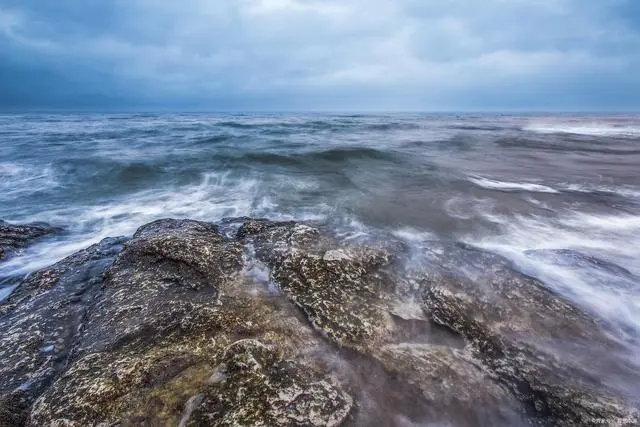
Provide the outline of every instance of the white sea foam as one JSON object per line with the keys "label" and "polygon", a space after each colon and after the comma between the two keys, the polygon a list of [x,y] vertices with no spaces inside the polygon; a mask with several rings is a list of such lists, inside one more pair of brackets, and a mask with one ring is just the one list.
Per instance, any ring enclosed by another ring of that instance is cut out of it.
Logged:
{"label": "white sea foam", "polygon": [[[509,191],[511,192],[520,191],[544,193],[577,192],[586,193],[607,193],[616,194],[623,197],[634,199],[640,198],[640,188],[624,185],[617,186],[609,185],[587,184],[561,182],[552,184],[553,186],[527,182],[513,182],[497,180],[479,176],[472,176],[467,179],[477,185],[484,188],[502,191]],[[459,200],[451,199],[451,203],[455,205],[459,204]],[[454,212],[449,212],[452,216],[456,216]]]}
{"label": "white sea foam", "polygon": [[489,220],[500,225],[503,232],[480,238],[468,238],[467,243],[498,253],[512,260],[524,271],[537,277],[556,290],[608,320],[640,331],[640,283],[632,283],[630,287],[619,288],[615,286],[615,272],[596,270],[598,266],[574,268],[570,265],[559,265],[543,257],[533,257],[526,255],[529,250],[570,249],[598,257],[606,261],[611,261],[637,275],[640,274],[640,216],[632,215],[600,215],[572,212],[555,219],[536,217],[509,217],[486,214]]}
{"label": "white sea foam", "polygon": [[323,205],[313,206],[313,209],[301,207],[291,211],[281,208],[269,195],[265,188],[291,192],[302,187],[309,188],[313,185],[303,180],[264,184],[259,177],[237,177],[228,172],[212,172],[204,174],[200,184],[145,190],[131,195],[90,205],[74,205],[21,218],[21,222],[36,222],[40,221],[62,226],[69,232],[64,238],[45,241],[28,248],[18,257],[0,264],[0,273],[8,275],[24,274],[52,264],[69,255],[107,237],[132,235],[141,225],[162,218],[185,218],[207,221],[216,221],[226,217],[252,216],[259,217],[265,216],[277,220],[299,220],[316,221],[321,220],[331,213],[330,207]]}
{"label": "white sea foam", "polygon": [[522,128],[527,131],[544,134],[561,133],[594,136],[621,136],[630,137],[640,135],[640,126],[634,125],[614,125],[603,123],[582,123],[584,122],[574,123],[569,122],[565,123],[531,123]]}
{"label": "white sea foam", "polygon": [[533,192],[554,193],[558,193],[559,191],[551,187],[544,185],[534,183],[501,181],[478,176],[474,177],[469,177],[470,181],[479,186],[484,188],[505,191],[524,191]]}

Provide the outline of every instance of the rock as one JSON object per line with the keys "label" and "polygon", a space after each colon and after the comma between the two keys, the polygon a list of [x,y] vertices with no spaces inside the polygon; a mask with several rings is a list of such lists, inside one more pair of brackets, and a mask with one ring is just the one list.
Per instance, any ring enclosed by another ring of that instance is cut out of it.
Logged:
{"label": "rock", "polygon": [[89,305],[100,288],[102,271],[112,262],[114,255],[121,249],[122,239],[106,239],[105,241],[77,253],[50,267],[33,274],[22,283],[17,288],[0,306],[0,393],[4,394],[20,390],[29,401],[38,396],[54,377],[65,368]]}
{"label": "rock", "polygon": [[271,276],[288,298],[300,308],[315,329],[338,346],[355,350],[365,356],[381,362],[387,371],[399,376],[408,384],[416,388],[429,405],[435,408],[423,422],[451,421],[443,417],[459,412],[459,425],[470,425],[486,424],[512,426],[522,423],[519,405],[501,388],[460,352],[431,343],[416,345],[405,343],[413,335],[404,328],[409,322],[395,319],[398,308],[396,292],[410,287],[404,282],[402,265],[394,263],[395,254],[382,247],[348,245],[305,225],[292,223],[267,223],[263,220],[249,220],[239,229],[238,236],[254,244],[256,253],[271,269]]}
{"label": "rock", "polygon": [[329,380],[322,377],[292,360],[284,360],[272,349],[255,340],[242,340],[231,345],[227,350],[220,365],[216,369],[207,386],[196,399],[199,403],[190,409],[183,422],[187,426],[235,426],[240,425],[263,426],[303,426],[332,427],[342,425],[354,405],[352,398]]}
{"label": "rock", "polygon": [[[446,418],[438,420],[443,423],[458,425],[503,425],[507,426],[524,425],[523,421],[517,410],[518,406],[511,395],[501,386],[490,379],[464,351],[445,346],[426,344],[403,344],[383,346],[377,353],[378,359],[382,361],[386,369],[401,377],[410,385],[416,388],[428,402],[437,407],[441,414],[446,414]],[[434,413],[434,418],[438,419],[438,414]]]}
{"label": "rock", "polygon": [[32,420],[36,425],[62,421],[71,425],[97,425],[103,422],[120,421],[134,423],[136,419],[155,419],[163,424],[174,422],[187,398],[196,391],[209,372],[219,346],[225,344],[223,330],[241,321],[219,309],[220,288],[242,267],[242,248],[219,234],[214,224],[192,221],[160,220],[140,228],[105,273],[101,292],[96,297],[77,341],[70,369],[54,383],[34,405]]}
{"label": "rock", "polygon": [[[537,281],[517,273],[501,258],[470,248],[435,244],[424,271],[406,269],[403,246],[394,242],[363,245],[349,244],[322,228],[298,223],[244,218],[223,220],[220,224],[186,220],[159,220],[141,227],[130,240],[108,239],[28,277],[0,306],[0,423],[31,426],[280,425],[300,426],[413,425],[448,423],[459,427],[481,425],[512,426],[543,422],[570,425],[594,424],[596,419],[635,420],[633,410],[608,383],[598,389],[585,364],[612,369],[611,356],[579,353],[600,345],[604,351],[617,351],[621,347],[605,333],[602,325],[542,287]],[[540,416],[530,421],[520,400]],[[465,339],[429,319],[461,333]],[[614,365],[627,375],[624,365]]]}
{"label": "rock", "polygon": [[[246,410],[266,420],[279,415],[276,406],[281,400],[260,400],[263,396],[254,396],[256,400],[228,400],[230,413],[218,414],[219,418],[208,418],[211,386],[208,382],[217,367],[231,364],[231,357],[239,357],[241,345],[229,346],[240,338],[250,337],[264,343],[264,349],[276,346],[277,352],[256,353],[247,347],[243,354],[263,359],[264,375],[255,377],[256,390],[267,390],[271,384],[283,385],[289,379],[269,377],[277,366],[309,390],[309,397],[301,398],[294,414],[303,426],[306,420],[330,420],[350,405],[350,397],[325,380],[322,368],[304,353],[319,342],[311,331],[285,308],[272,303],[266,294],[255,293],[249,278],[243,276],[244,249],[241,244],[222,235],[216,225],[195,221],[160,220],[140,228],[105,273],[101,291],[95,298],[76,342],[69,367],[36,401],[31,411],[30,422],[34,425],[94,426],[101,425],[176,425],[204,417],[209,425],[224,424],[230,415]],[[325,416],[316,413],[319,404],[330,406],[331,399],[335,400],[335,411]],[[326,387],[324,392],[310,389]],[[238,372],[236,377],[239,381],[243,374]],[[300,364],[289,362],[294,357]]]}
{"label": "rock", "polygon": [[7,222],[0,220],[0,260],[5,259],[34,241],[45,236],[53,234],[62,231],[58,228],[52,227],[46,224],[39,223],[20,225],[11,224]]}
{"label": "rock", "polygon": [[439,323],[445,325],[463,335],[471,345],[475,356],[483,362],[494,376],[508,386],[514,394],[540,416],[551,420],[558,425],[597,425],[605,423],[620,425],[635,425],[640,422],[635,402],[625,400],[624,391],[615,389],[612,384],[603,384],[599,379],[620,376],[633,383],[638,374],[622,359],[616,359],[613,355],[625,353],[624,348],[605,331],[601,323],[548,290],[537,280],[519,273],[505,259],[467,246],[439,249],[437,257],[449,259],[449,264],[458,264],[457,270],[450,269],[444,261],[444,268],[428,277],[424,297],[426,311]]}
{"label": "rock", "polygon": [[71,255],[54,265],[35,272],[19,283],[15,290],[0,304],[0,317],[10,313],[12,309],[19,305],[25,305],[35,298],[49,291],[60,284],[59,290],[61,294],[68,294],[69,297],[78,296],[101,280],[101,274],[113,261],[116,254],[123,248],[123,244],[127,239],[123,237],[107,238],[98,243]]}
{"label": "rock", "polygon": [[271,277],[291,300],[300,307],[314,327],[320,332],[339,345],[363,351],[368,347],[383,342],[391,327],[392,319],[384,307],[382,287],[393,285],[388,276],[384,275],[381,268],[390,263],[392,254],[371,248],[357,247],[334,249],[341,246],[334,240],[321,234],[318,230],[302,224],[290,223],[271,223],[264,221],[246,221],[237,233],[240,238],[252,237],[257,256],[271,268]]}
{"label": "rock", "polygon": [[209,317],[219,303],[219,293],[221,286],[232,279],[242,266],[243,246],[221,236],[215,225],[196,221],[160,220],[141,227],[105,274],[103,290],[94,304],[81,338],[79,352],[91,352],[116,349],[124,345],[131,345],[140,340],[157,343],[169,338],[172,333],[185,334],[192,325],[200,325],[204,320],[197,316]]}
{"label": "rock", "polygon": [[0,426],[5,427],[20,427],[25,425],[28,419],[28,413],[29,405],[23,392],[18,390],[14,392],[5,394],[0,396]]}

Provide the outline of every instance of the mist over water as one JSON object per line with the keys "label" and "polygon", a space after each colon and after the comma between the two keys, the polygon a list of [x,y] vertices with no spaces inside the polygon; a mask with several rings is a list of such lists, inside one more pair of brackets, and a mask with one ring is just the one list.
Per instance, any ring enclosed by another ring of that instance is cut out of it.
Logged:
{"label": "mist over water", "polygon": [[0,218],[17,222],[43,221],[66,228],[63,235],[36,245],[0,266],[0,276],[21,275],[50,264],[105,237],[132,234],[138,226],[158,218],[171,217],[216,221],[229,216],[250,216],[317,221],[328,224],[349,239],[397,237],[413,246],[417,254],[433,240],[461,241],[508,257],[524,272],[542,279],[550,288],[624,331],[630,342],[636,340],[640,324],[640,116],[392,115],[211,115],[199,114],[83,115],[63,114],[59,115],[0,115]]}

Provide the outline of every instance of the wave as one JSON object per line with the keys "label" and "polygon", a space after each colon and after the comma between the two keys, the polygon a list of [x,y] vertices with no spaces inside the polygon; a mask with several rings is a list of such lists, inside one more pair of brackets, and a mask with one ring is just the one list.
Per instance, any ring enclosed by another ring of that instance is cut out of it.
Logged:
{"label": "wave", "polygon": [[611,186],[592,184],[554,183],[553,186],[534,183],[501,181],[479,176],[474,177],[469,177],[468,180],[477,185],[483,188],[494,190],[515,192],[519,191],[528,192],[548,193],[552,194],[563,193],[607,194],[616,195],[628,199],[640,199],[640,189],[633,187],[621,185],[619,186]]}
{"label": "wave", "polygon": [[[264,132],[272,132],[275,130],[297,130],[301,131],[312,130],[324,130],[342,127],[346,123],[342,121],[314,120],[301,119],[297,120],[272,118],[265,118],[260,120],[256,119],[251,121],[243,120],[233,120],[216,122],[216,126],[233,129],[248,130],[255,129]],[[348,124],[352,122],[345,122]]]}
{"label": "wave", "polygon": [[640,189],[627,186],[619,186],[615,187],[611,186],[596,185],[578,184],[563,183],[558,186],[562,189],[562,191],[582,193],[596,193],[614,194],[625,198],[634,199],[640,199]]}
{"label": "wave", "polygon": [[488,125],[469,125],[457,124],[452,126],[451,124],[450,129],[456,130],[471,131],[500,131],[506,129],[506,126]]}
{"label": "wave", "polygon": [[233,163],[248,164],[256,163],[267,165],[296,166],[302,166],[306,167],[316,165],[320,161],[335,163],[344,163],[356,160],[373,161],[393,161],[397,159],[394,153],[366,147],[341,147],[336,148],[298,153],[284,154],[273,152],[260,152],[254,151],[245,153],[238,155],[233,154],[221,155],[215,156],[218,160],[224,163],[235,162]]}
{"label": "wave", "polygon": [[35,166],[31,166],[15,163],[4,162],[0,164],[0,201],[5,202],[19,198],[47,191],[61,186],[61,185],[51,165]]}
{"label": "wave", "polygon": [[398,130],[410,130],[421,129],[420,125],[413,123],[390,122],[388,123],[379,123],[368,125],[367,128],[369,130],[379,131]]}
{"label": "wave", "polygon": [[66,234],[57,239],[50,239],[25,249],[20,257],[12,258],[0,264],[0,276],[5,277],[27,273],[52,264],[69,255],[107,237],[132,235],[139,226],[164,217],[187,218],[206,221],[217,221],[227,217],[240,217],[244,216],[267,217],[278,220],[321,220],[332,214],[331,208],[317,201],[311,206],[294,206],[284,207],[275,202],[273,195],[299,194],[314,184],[305,179],[290,180],[284,177],[278,182],[265,182],[259,174],[244,176],[229,171],[204,173],[200,182],[195,184],[154,188],[127,194],[114,198],[110,198],[88,205],[77,204],[22,217],[20,222],[46,222],[64,227]]}
{"label": "wave", "polygon": [[636,155],[640,154],[640,150],[635,146],[616,146],[608,144],[606,140],[577,138],[576,139],[560,138],[535,139],[519,137],[511,138],[497,138],[494,142],[497,146],[513,149],[523,150],[546,151],[565,153],[574,153],[579,152],[597,154],[626,155]]}
{"label": "wave", "polygon": [[394,154],[388,151],[384,151],[373,148],[365,147],[341,147],[339,148],[335,148],[309,153],[306,156],[313,160],[314,159],[319,159],[333,161],[345,161],[355,159],[388,160],[392,160],[396,157]]}
{"label": "wave", "polygon": [[233,135],[225,133],[224,134],[213,135],[202,138],[196,139],[192,143],[196,145],[213,145],[228,141],[237,138]]}
{"label": "wave", "polygon": [[532,183],[511,182],[495,180],[483,177],[469,177],[468,180],[483,188],[502,191],[524,191],[531,192],[554,193],[559,193],[559,191],[551,187],[544,185]]}

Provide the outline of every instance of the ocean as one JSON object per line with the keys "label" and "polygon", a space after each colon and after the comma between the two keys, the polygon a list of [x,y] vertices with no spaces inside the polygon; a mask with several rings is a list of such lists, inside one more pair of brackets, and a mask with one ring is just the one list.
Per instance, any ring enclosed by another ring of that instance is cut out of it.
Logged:
{"label": "ocean", "polygon": [[[622,338],[634,343],[640,329],[640,115],[387,114],[9,114],[0,116],[0,219],[20,223],[43,221],[66,230],[55,238],[43,240],[0,266],[0,278],[24,276],[108,236],[131,235],[139,226],[159,218],[172,217],[216,221],[233,215],[312,221],[330,226],[347,239],[356,241],[394,236],[412,246],[417,254],[435,240],[458,241],[500,254],[513,262],[521,271],[541,279],[549,288],[619,329]],[[0,292],[6,298],[7,285]]]}

